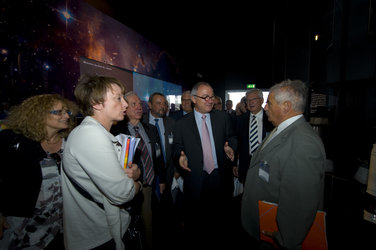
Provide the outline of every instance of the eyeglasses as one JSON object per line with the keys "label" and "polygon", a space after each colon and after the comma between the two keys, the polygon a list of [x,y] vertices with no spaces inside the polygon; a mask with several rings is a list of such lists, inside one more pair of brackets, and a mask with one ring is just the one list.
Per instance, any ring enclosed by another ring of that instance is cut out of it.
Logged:
{"label": "eyeglasses", "polygon": [[258,98],[246,99],[246,102],[253,102],[262,98],[258,97]]}
{"label": "eyeglasses", "polygon": [[210,100],[208,99],[212,100],[216,97],[214,96],[202,96],[194,95],[194,96],[202,99],[206,101]]}
{"label": "eyeglasses", "polygon": [[48,113],[59,116],[61,116],[65,113],[69,115],[70,116],[72,115],[72,111],[67,110],[63,109],[59,109],[61,110],[53,110]]}

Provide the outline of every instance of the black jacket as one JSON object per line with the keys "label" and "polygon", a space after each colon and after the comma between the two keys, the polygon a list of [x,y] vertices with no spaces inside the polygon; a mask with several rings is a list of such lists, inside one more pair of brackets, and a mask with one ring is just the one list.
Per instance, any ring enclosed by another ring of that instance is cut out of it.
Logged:
{"label": "black jacket", "polygon": [[[242,183],[245,180],[251,159],[251,157],[249,154],[249,127],[250,113],[249,111],[241,116],[237,116],[236,127],[236,133],[238,141],[238,149],[237,153],[238,153],[237,157],[239,158],[239,164],[238,169],[239,179]],[[263,113],[263,120],[262,139],[266,138],[265,137],[267,132],[271,132],[274,128],[271,122],[269,120],[264,110]]]}
{"label": "black jacket", "polygon": [[4,130],[0,132],[0,157],[1,161],[0,172],[0,195],[1,199],[0,206],[0,212],[7,216],[32,217],[39,194],[42,181],[42,174],[40,165],[40,161],[44,159],[47,155],[41,146],[40,143],[27,138],[23,135],[14,133],[12,130]]}

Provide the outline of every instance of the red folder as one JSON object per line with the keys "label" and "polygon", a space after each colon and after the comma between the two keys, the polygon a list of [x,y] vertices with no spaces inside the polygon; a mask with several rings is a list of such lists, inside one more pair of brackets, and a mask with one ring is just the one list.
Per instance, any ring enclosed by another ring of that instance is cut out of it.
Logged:
{"label": "red folder", "polygon": [[[316,215],[315,219],[307,235],[302,244],[302,250],[326,250],[328,249],[326,233],[326,223],[325,219],[326,213],[322,211],[318,211]],[[276,219],[278,204],[273,203],[264,201],[259,201],[259,213],[260,235],[260,239],[264,241],[268,242],[274,245],[278,250],[278,245],[274,242],[272,238],[267,236],[262,233],[262,231],[266,231],[273,232],[278,231]]]}

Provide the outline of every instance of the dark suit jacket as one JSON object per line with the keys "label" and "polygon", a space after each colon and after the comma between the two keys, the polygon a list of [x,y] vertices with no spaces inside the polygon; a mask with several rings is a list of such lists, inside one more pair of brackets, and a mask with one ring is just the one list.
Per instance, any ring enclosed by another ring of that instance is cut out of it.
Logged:
{"label": "dark suit jacket", "polygon": [[[243,184],[244,182],[251,159],[251,157],[249,154],[249,131],[250,111],[244,114],[237,117],[236,128],[236,133],[238,141],[238,150],[239,164],[238,169],[239,179]],[[273,127],[272,123],[268,119],[266,114],[263,110],[263,118],[262,135],[262,139],[265,139],[266,133],[272,131]]]}
{"label": "dark suit jacket", "polygon": [[[172,148],[173,144],[171,141],[173,140],[169,140],[169,136],[173,136],[173,131],[175,124],[175,120],[169,117],[164,117],[163,119],[163,123],[165,131],[164,135],[162,135],[165,139],[165,143],[164,148],[166,156],[166,183],[170,186],[171,186],[175,169],[174,163],[172,159]],[[143,116],[142,122],[143,120],[143,123],[149,124],[149,115],[148,113]]]}
{"label": "dark suit jacket", "polygon": [[[184,195],[187,201],[195,201],[199,200],[202,187],[203,167],[203,152],[198,128],[195,120],[194,111],[193,111],[176,122],[176,125],[174,131],[174,143],[173,156],[176,166],[180,166],[178,162],[181,152],[184,151],[188,159],[188,166],[191,170],[191,172],[183,170],[182,173],[184,180]],[[230,147],[236,152],[237,146],[237,141],[232,129],[229,117],[226,113],[220,111],[212,110],[210,114],[213,135],[215,144],[218,166],[218,172],[221,180],[223,191],[223,196],[230,195],[231,197],[233,183],[231,167],[227,163],[228,159],[224,151],[225,142],[228,142]]]}
{"label": "dark suit jacket", "polygon": [[175,120],[178,120],[184,116],[183,110],[182,109],[177,111],[171,112],[169,113],[169,117]]}
{"label": "dark suit jacket", "polygon": [[[277,224],[279,228],[276,237],[285,249],[296,249],[303,241],[314,220],[317,210],[322,209],[323,205],[324,183],[324,178],[326,159],[324,146],[319,136],[315,133],[310,125],[301,117],[280,133],[263,148],[259,147],[253,155],[246,179],[244,189],[242,200],[241,219],[244,229],[255,239],[259,239],[259,225],[258,200],[263,200],[279,204],[277,216]],[[269,167],[269,181],[260,177],[260,167],[266,165]]]}
{"label": "dark suit jacket", "polygon": [[[149,142],[145,142],[151,144],[152,152],[153,167],[155,172],[155,175],[159,177],[160,183],[166,183],[166,171],[164,162],[162,154],[157,157],[156,153],[156,149],[157,145],[160,145],[160,139],[158,133],[158,131],[156,127],[150,124],[141,122],[144,129],[149,138]],[[114,136],[118,135],[120,133],[128,135],[132,134],[128,129],[128,120],[126,119],[120,122],[115,125],[113,125],[110,131]],[[134,158],[134,162],[140,166],[142,165],[141,160],[141,153],[139,149],[137,149]],[[143,168],[140,168],[142,172],[141,179],[143,175]]]}

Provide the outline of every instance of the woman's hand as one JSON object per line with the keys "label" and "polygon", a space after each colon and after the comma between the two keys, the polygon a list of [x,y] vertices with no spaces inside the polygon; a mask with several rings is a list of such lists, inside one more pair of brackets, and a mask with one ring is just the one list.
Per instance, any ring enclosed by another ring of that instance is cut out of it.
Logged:
{"label": "woman's hand", "polygon": [[138,180],[141,174],[141,173],[140,169],[139,169],[137,164],[132,164],[131,162],[127,165],[129,166],[125,169],[124,170],[128,177],[136,181]]}

